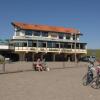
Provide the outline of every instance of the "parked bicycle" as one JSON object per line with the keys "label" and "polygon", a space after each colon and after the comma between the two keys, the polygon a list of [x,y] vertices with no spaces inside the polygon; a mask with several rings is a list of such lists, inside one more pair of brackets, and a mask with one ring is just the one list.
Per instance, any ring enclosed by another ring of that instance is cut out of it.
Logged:
{"label": "parked bicycle", "polygon": [[84,86],[86,86],[90,84],[93,80],[93,72],[89,71],[88,70],[87,75],[86,73],[82,80]]}
{"label": "parked bicycle", "polygon": [[97,76],[94,78],[91,84],[91,87],[97,89],[99,89],[100,87],[100,64],[99,64],[96,69]]}
{"label": "parked bicycle", "polygon": [[84,86],[86,86],[90,84],[93,80],[93,74],[94,66],[94,62],[89,61],[90,64],[88,66],[88,70],[84,77],[83,77],[82,81]]}

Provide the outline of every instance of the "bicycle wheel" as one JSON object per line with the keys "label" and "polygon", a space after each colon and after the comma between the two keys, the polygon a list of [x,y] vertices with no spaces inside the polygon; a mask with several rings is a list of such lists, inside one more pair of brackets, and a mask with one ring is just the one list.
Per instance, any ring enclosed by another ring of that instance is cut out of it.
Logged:
{"label": "bicycle wheel", "polygon": [[99,89],[100,87],[100,78],[95,77],[91,84],[91,87],[95,89]]}

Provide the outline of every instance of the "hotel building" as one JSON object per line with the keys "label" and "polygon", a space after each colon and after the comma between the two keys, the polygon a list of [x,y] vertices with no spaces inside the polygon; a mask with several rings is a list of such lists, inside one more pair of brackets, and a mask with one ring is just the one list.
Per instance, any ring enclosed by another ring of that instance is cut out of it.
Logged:
{"label": "hotel building", "polygon": [[44,58],[48,61],[69,61],[67,60],[73,61],[81,56],[85,54],[87,54],[87,43],[81,43],[80,40],[80,36],[82,36],[81,32],[79,30],[72,28],[68,28],[52,26],[44,25],[29,24],[18,22],[12,22],[12,24],[14,28],[14,34],[12,39],[11,40],[10,44],[13,44],[14,46],[14,52],[18,55],[18,59],[22,61],[26,60],[29,61],[36,60],[38,58]]}

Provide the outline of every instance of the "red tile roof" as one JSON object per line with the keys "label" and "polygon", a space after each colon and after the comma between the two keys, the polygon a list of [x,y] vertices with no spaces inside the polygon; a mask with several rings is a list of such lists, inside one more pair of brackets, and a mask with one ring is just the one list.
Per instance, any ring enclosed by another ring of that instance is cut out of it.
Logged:
{"label": "red tile roof", "polygon": [[12,25],[17,27],[21,29],[29,30],[33,30],[44,31],[56,32],[69,33],[74,33],[79,34],[79,30],[77,30],[73,28],[69,28],[59,27],[53,26],[43,25],[29,24],[18,22],[12,22]]}

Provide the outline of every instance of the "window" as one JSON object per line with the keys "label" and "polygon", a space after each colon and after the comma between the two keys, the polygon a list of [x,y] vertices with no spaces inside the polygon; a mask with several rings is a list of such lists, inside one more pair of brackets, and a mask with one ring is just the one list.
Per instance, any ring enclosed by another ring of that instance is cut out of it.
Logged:
{"label": "window", "polygon": [[53,48],[59,48],[59,43],[54,42],[53,44]]}
{"label": "window", "polygon": [[71,49],[71,45],[67,45],[67,48],[70,49]]}
{"label": "window", "polygon": [[32,36],[33,31],[31,30],[26,30],[25,32],[25,36],[26,35]]}
{"label": "window", "polygon": [[17,41],[15,44],[15,47],[19,47],[19,43]]}
{"label": "window", "polygon": [[75,40],[75,35],[73,35],[73,40]]}
{"label": "window", "polygon": [[57,33],[51,33],[53,32],[50,33],[51,37],[56,38],[57,38],[58,33],[57,35]]}
{"label": "window", "polygon": [[67,48],[70,49],[71,49],[72,43],[68,42],[70,43],[67,43]]}
{"label": "window", "polygon": [[[75,40],[75,35],[73,35],[73,40]],[[76,36],[76,41],[77,39],[77,34]]]}
{"label": "window", "polygon": [[30,39],[28,42],[28,47],[32,47],[32,41]]}
{"label": "window", "polygon": [[38,42],[38,47],[42,47],[41,42]]}
{"label": "window", "polygon": [[27,47],[27,42],[23,42],[22,45],[23,47]]}
{"label": "window", "polygon": [[77,43],[78,44],[73,43],[72,46],[73,49],[75,49],[75,45],[76,45],[76,49],[79,49],[79,44]]}
{"label": "window", "polygon": [[79,49],[79,44],[77,42],[76,47],[76,49]]}
{"label": "window", "polygon": [[42,36],[47,37],[48,37],[48,32],[42,32]]}
{"label": "window", "polygon": [[39,41],[38,44],[39,47],[46,47],[46,42]]}
{"label": "window", "polygon": [[64,35],[65,34],[59,34],[59,39],[63,39]]}
{"label": "window", "polygon": [[75,43],[72,44],[72,49],[76,48],[75,47]]}
{"label": "window", "polygon": [[20,30],[16,30],[16,36],[20,36]]}
{"label": "window", "polygon": [[64,48],[64,43],[60,43],[60,48]]}
{"label": "window", "polygon": [[71,35],[69,34],[67,34],[66,37],[66,39],[70,39]]}
{"label": "window", "polygon": [[85,45],[83,44],[81,44],[80,47],[80,49],[85,49]]}
{"label": "window", "polygon": [[67,48],[68,46],[68,44],[66,43],[64,43],[64,48]]}
{"label": "window", "polygon": [[39,31],[34,31],[34,36],[40,36],[41,34],[41,32]]}
{"label": "window", "polygon": [[46,43],[42,43],[42,47],[46,47]]}
{"label": "window", "polygon": [[20,43],[19,41],[19,47],[22,47],[23,46],[21,41]]}
{"label": "window", "polygon": [[47,46],[48,48],[52,48],[52,42],[47,42]]}
{"label": "window", "polygon": [[37,43],[35,42],[33,42],[32,45],[33,47],[37,47]]}

